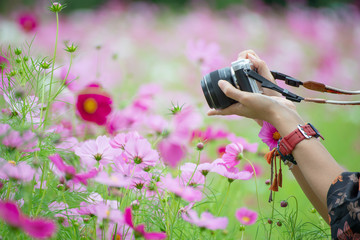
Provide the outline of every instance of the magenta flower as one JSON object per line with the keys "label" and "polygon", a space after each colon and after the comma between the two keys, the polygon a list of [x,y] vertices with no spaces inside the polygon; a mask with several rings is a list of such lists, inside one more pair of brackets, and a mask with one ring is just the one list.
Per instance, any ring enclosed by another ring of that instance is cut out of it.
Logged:
{"label": "magenta flower", "polygon": [[228,223],[228,219],[225,217],[214,217],[211,213],[207,212],[202,213],[200,219],[198,216],[197,212],[194,210],[188,210],[187,212],[182,214],[182,218],[186,221],[196,225],[200,227],[201,228],[206,228],[212,230],[222,229],[226,229]]}
{"label": "magenta flower", "polygon": [[5,69],[8,67],[9,63],[9,61],[7,60],[8,59],[0,55],[0,73]]}
{"label": "magenta flower", "polygon": [[155,166],[159,161],[159,156],[156,150],[153,150],[150,143],[145,139],[131,139],[126,143],[125,147],[124,152],[130,161],[134,163],[141,168],[144,168],[150,166]]}
{"label": "magenta flower", "polygon": [[146,232],[145,230],[145,226],[146,225],[142,224],[135,226],[133,222],[132,215],[131,207],[129,207],[125,209],[124,215],[125,223],[131,227],[134,230],[135,234],[135,238],[139,236],[141,236],[146,239],[157,240],[161,240],[166,238],[167,237],[166,233],[162,232]]}
{"label": "magenta flower", "polygon": [[243,208],[237,209],[235,215],[239,222],[244,225],[251,225],[255,223],[257,219],[258,215],[257,212],[250,210],[244,207]]}
{"label": "magenta flower", "polygon": [[32,219],[22,214],[22,212],[18,209],[17,205],[9,201],[0,201],[0,218],[7,224],[11,226],[22,230],[30,236],[36,238],[44,239],[45,238],[50,238],[56,231],[56,224],[49,220],[41,218]]}
{"label": "magenta flower", "polygon": [[168,191],[173,193],[177,196],[182,198],[187,201],[191,202],[196,201],[201,201],[202,197],[202,192],[192,187],[181,184],[180,184],[178,179],[173,179],[169,173],[168,175],[162,178],[163,187]]}
{"label": "magenta flower", "polygon": [[18,18],[18,23],[22,29],[26,32],[30,32],[34,31],[37,27],[38,23],[37,17],[33,14],[29,13],[22,13]]}
{"label": "magenta flower", "polygon": [[264,121],[261,129],[258,136],[260,137],[263,142],[269,146],[269,150],[273,150],[272,149],[277,147],[277,145],[278,141],[281,137],[279,133],[276,128],[269,123],[265,121]]}
{"label": "magenta flower", "polygon": [[180,143],[175,139],[173,139],[169,137],[160,142],[158,145],[158,148],[164,162],[166,164],[173,168],[175,168],[181,160],[185,157],[186,153],[186,149],[184,145]]}
{"label": "magenta flower", "polygon": [[231,168],[236,166],[240,161],[243,157],[243,147],[241,144],[237,143],[232,143],[226,146],[225,152],[222,157],[227,167]]}
{"label": "magenta flower", "polygon": [[83,120],[95,123],[99,125],[105,125],[107,118],[107,116],[111,113],[112,109],[111,107],[112,101],[111,97],[103,90],[96,84],[92,84],[79,93],[77,97],[76,107],[78,112]]}
{"label": "magenta flower", "polygon": [[87,186],[87,180],[95,177],[98,173],[98,172],[95,168],[86,173],[77,173],[75,168],[72,166],[66,165],[59,154],[56,154],[49,156],[49,158],[58,169],[60,171],[64,174],[64,178],[67,180],[71,180],[75,183],[76,183],[80,182]]}

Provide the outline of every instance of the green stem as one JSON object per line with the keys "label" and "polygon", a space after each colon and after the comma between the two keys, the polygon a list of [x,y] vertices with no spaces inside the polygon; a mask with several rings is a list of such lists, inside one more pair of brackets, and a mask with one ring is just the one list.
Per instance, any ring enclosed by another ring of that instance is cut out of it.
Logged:
{"label": "green stem", "polygon": [[261,220],[262,218],[263,224],[265,224],[263,216],[261,210],[260,206],[259,197],[257,182],[257,177],[256,173],[255,168],[252,163],[251,161],[246,158],[243,159],[246,160],[251,166],[253,170],[255,183],[255,187],[257,200],[258,210]]}
{"label": "green stem", "polygon": [[46,81],[46,70],[44,70],[43,83],[42,87],[41,102],[40,117],[40,125],[44,123],[42,123],[42,118],[44,106],[45,89]]}
{"label": "green stem", "polygon": [[11,187],[11,180],[9,180],[8,185],[6,196],[6,199],[9,200],[10,193]]}
{"label": "green stem", "polygon": [[[47,173],[47,168],[46,166],[47,162],[45,162],[44,165],[42,176],[40,187],[40,190],[38,191],[41,191],[43,182],[43,178],[44,174],[47,174],[46,180],[48,183],[48,178],[50,174]],[[40,203],[35,214],[36,217],[39,213],[41,209],[42,204],[45,196],[46,191],[46,187],[44,190],[43,188],[43,193],[41,198]]]}
{"label": "green stem", "polygon": [[289,196],[286,201],[290,198],[294,198],[296,203],[296,212],[295,219],[293,224],[292,229],[291,239],[295,239],[295,231],[296,223],[298,215],[298,202],[296,197],[294,196]]}
{"label": "green stem", "polygon": [[46,108],[46,112],[43,126],[43,130],[44,128],[45,130],[46,122],[50,108],[51,104],[51,94],[52,86],[53,76],[55,65],[56,56],[57,50],[59,27],[59,21],[58,12],[56,12],[56,19],[57,23],[56,34],[55,46],[53,59],[52,66],[50,82],[49,91],[48,104]]}
{"label": "green stem", "polygon": [[223,202],[219,210],[218,214],[219,216],[224,206],[226,201],[229,194],[230,186],[231,186],[231,182],[229,182],[229,183],[226,194],[224,198]]}
{"label": "green stem", "polygon": [[198,166],[200,162],[200,157],[201,151],[199,150],[197,163],[195,168],[186,186],[188,186],[190,183],[196,172]]}
{"label": "green stem", "polygon": [[[273,193],[272,207],[271,220],[273,219],[274,213],[275,196],[275,192],[273,191],[272,195]],[[270,228],[269,237],[268,239],[271,239],[272,230],[273,226],[273,224],[270,224]]]}
{"label": "green stem", "polygon": [[59,89],[54,96],[51,101],[52,102],[54,101],[58,94],[60,94],[61,90],[62,91],[67,79],[70,72],[71,67],[72,65],[73,57],[73,53],[71,53],[70,56],[70,61],[68,70],[66,75]]}

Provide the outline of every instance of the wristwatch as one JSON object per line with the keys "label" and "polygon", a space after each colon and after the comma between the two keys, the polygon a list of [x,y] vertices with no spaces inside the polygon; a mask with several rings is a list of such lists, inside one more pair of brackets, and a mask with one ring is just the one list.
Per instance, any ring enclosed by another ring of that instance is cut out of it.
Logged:
{"label": "wristwatch", "polygon": [[291,154],[296,145],[300,142],[305,139],[309,139],[313,137],[317,137],[315,138],[321,137],[324,141],[324,139],[318,131],[312,124],[309,123],[305,125],[298,125],[296,129],[286,136],[286,137],[279,139],[277,147],[277,150],[280,155],[282,160],[284,161],[288,161],[296,165],[297,164],[294,158]]}

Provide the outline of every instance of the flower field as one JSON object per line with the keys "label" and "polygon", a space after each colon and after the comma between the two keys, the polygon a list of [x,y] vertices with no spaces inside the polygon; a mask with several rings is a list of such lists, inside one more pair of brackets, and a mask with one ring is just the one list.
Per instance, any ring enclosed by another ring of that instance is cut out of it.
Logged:
{"label": "flower field", "polygon": [[[203,4],[193,3],[186,8],[176,11],[157,4],[141,2],[122,4],[112,0],[96,9],[65,12],[66,2],[55,3],[42,1],[30,8],[22,7],[17,10],[0,16],[0,238],[5,239],[238,239],[330,239],[330,230],[328,225],[311,205],[286,166],[282,165],[283,185],[271,193],[273,201],[269,202],[270,168],[264,157],[280,137],[269,123],[260,128],[254,121],[237,116],[208,117],[208,108],[200,83],[203,75],[220,68],[229,66],[244,49],[253,49],[274,70],[288,74],[303,81],[315,81],[346,89],[360,89],[360,38],[359,11],[350,5],[340,9],[311,9],[301,5],[291,5],[281,10],[258,3],[250,6],[238,5],[217,11]],[[299,103],[296,107],[305,120],[315,125],[325,138],[324,144],[337,161],[346,168],[355,171],[360,147],[359,107]],[[289,87],[279,81],[279,85],[302,96],[355,101],[356,97],[325,94]]]}

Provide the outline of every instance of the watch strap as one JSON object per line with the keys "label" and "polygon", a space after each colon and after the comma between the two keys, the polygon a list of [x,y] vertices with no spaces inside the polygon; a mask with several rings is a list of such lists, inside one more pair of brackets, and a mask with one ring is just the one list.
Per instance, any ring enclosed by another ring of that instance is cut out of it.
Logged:
{"label": "watch strap", "polygon": [[317,130],[312,124],[308,123],[308,124],[301,126],[303,125],[298,125],[296,129],[289,134],[283,138],[279,140],[277,149],[279,153],[283,160],[287,160],[296,164],[295,160],[291,154],[296,145],[300,142],[305,139],[309,139],[313,137],[319,137],[323,138]]}

